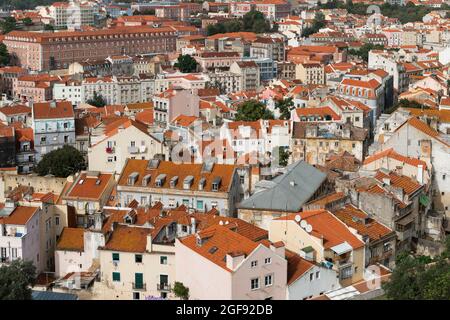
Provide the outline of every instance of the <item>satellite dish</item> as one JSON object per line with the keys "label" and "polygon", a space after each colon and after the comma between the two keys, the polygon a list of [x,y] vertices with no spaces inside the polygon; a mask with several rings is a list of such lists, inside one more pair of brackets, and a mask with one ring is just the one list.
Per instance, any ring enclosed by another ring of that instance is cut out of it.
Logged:
{"label": "satellite dish", "polygon": [[301,219],[300,215],[296,214],[298,215],[295,215],[295,220],[297,223],[301,221]]}
{"label": "satellite dish", "polygon": [[312,226],[309,224],[308,224],[305,229],[309,234],[312,230]]}
{"label": "satellite dish", "polygon": [[302,228],[306,228],[307,224],[308,223],[304,220],[303,219],[300,223],[300,225]]}
{"label": "satellite dish", "polygon": [[223,220],[219,221],[219,225],[223,225],[223,221],[221,221]]}

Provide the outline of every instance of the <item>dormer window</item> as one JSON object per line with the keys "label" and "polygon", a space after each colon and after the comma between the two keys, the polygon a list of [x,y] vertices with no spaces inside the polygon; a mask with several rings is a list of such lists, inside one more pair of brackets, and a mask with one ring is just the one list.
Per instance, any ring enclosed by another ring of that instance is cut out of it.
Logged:
{"label": "dormer window", "polygon": [[187,189],[187,190],[191,188],[194,178],[193,176],[189,176],[185,177],[185,178],[183,182],[183,189]]}
{"label": "dormer window", "polygon": [[155,185],[158,187],[162,187],[163,186],[165,182],[166,176],[165,174],[160,174],[156,179]]}
{"label": "dormer window", "polygon": [[175,176],[171,178],[170,182],[170,186],[171,188],[175,188],[177,184],[178,180],[178,176]]}
{"label": "dormer window", "polygon": [[147,186],[149,183],[151,179],[151,174],[147,174],[147,175],[143,177],[142,182],[142,186]]}
{"label": "dormer window", "polygon": [[127,184],[129,185],[133,185],[135,184],[137,180],[139,175],[138,172],[134,172],[130,174],[128,178]]}
{"label": "dormer window", "polygon": [[219,190],[221,183],[221,177],[218,177],[214,178],[214,179],[212,183],[212,191],[219,191]]}
{"label": "dormer window", "polygon": [[198,188],[199,190],[203,190],[205,186],[206,182],[206,179],[205,178],[201,178],[199,182]]}

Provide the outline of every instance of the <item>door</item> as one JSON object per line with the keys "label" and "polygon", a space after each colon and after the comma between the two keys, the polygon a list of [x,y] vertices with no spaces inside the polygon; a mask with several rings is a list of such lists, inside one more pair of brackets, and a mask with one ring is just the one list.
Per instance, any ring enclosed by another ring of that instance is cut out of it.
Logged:
{"label": "door", "polygon": [[135,273],[135,285],[136,289],[143,289],[143,274],[141,273]]}

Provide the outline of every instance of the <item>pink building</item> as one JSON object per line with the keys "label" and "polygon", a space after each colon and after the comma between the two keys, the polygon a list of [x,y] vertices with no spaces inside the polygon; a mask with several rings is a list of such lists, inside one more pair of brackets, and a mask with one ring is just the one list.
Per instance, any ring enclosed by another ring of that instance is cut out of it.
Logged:
{"label": "pink building", "polygon": [[248,12],[252,10],[256,10],[262,12],[267,19],[272,20],[277,20],[289,16],[291,10],[291,6],[290,2],[283,0],[265,0],[261,1],[237,2],[230,2],[230,13],[235,16],[243,16]]}
{"label": "pink building", "polygon": [[171,52],[176,50],[177,31],[172,28],[166,27],[156,28],[144,26],[137,27],[120,27],[109,29],[82,31],[38,32],[12,31],[5,36],[4,42],[8,49],[9,53],[15,56],[22,67],[38,71],[65,68],[71,63],[88,59],[93,60],[102,60],[115,55],[133,55],[142,53]]}
{"label": "pink building", "polygon": [[26,101],[41,102],[51,100],[53,96],[52,92],[54,83],[61,81],[61,78],[57,76],[52,76],[48,74],[34,74],[32,75],[23,75],[14,80],[13,85],[13,94],[14,98],[20,99],[22,101]]}
{"label": "pink building", "polygon": [[203,52],[198,55],[200,56],[195,57],[196,61],[198,62],[200,66],[202,71],[213,70],[217,69],[224,70],[229,70],[230,66],[235,62],[241,60],[241,57],[238,52]]}
{"label": "pink building", "polygon": [[286,299],[287,267],[288,263],[285,257],[285,248],[283,243],[271,243],[266,240],[255,242],[235,231],[225,223],[212,226],[192,235],[176,240],[175,247],[175,263],[177,280],[189,288],[190,299],[235,300],[243,300]]}
{"label": "pink building", "polygon": [[199,117],[199,105],[200,101],[198,95],[194,94],[190,90],[170,88],[162,93],[154,96],[153,99],[154,121],[165,126],[174,119],[180,115],[192,116]]}
{"label": "pink building", "polygon": [[12,96],[13,92],[13,86],[14,80],[18,78],[20,76],[26,74],[26,70],[20,67],[12,66],[5,66],[7,67],[0,68],[0,92],[9,95],[7,96]]}

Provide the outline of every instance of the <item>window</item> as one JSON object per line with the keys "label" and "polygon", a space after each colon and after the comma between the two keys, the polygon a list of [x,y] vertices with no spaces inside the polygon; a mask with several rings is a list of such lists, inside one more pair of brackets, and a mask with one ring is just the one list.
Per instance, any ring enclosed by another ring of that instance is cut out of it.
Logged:
{"label": "window", "polygon": [[120,261],[119,253],[112,253],[112,258],[113,262],[117,262]]}
{"label": "window", "polygon": [[445,173],[442,177],[442,180],[445,180],[446,176]]}
{"label": "window", "polygon": [[185,225],[183,225],[182,228],[182,232],[186,233],[187,231],[188,233],[188,227]]}
{"label": "window", "polygon": [[160,264],[165,265],[167,265],[168,260],[167,256],[161,256],[160,259]]}
{"label": "window", "polygon": [[204,209],[204,205],[203,200],[197,200],[197,209],[202,210]]}
{"label": "window", "polygon": [[310,275],[310,280],[311,282],[314,278],[314,274],[312,272]]}
{"label": "window", "polygon": [[251,290],[254,290],[259,289],[259,278],[253,278],[255,279],[251,279]]}
{"label": "window", "polygon": [[271,273],[270,275],[266,275],[265,278],[265,285],[266,287],[271,286],[272,286],[273,282],[273,276]]}
{"label": "window", "polygon": [[320,271],[317,271],[316,274],[316,279],[320,279]]}
{"label": "window", "polygon": [[112,275],[112,280],[115,282],[119,282],[120,280],[120,273],[118,272],[113,272]]}
{"label": "window", "polygon": [[55,219],[55,225],[58,226],[59,226],[60,222],[60,220],[59,216],[56,216]]}
{"label": "window", "polygon": [[240,184],[244,184],[245,182],[245,176],[241,175],[239,176],[240,182]]}
{"label": "window", "polygon": [[142,255],[140,254],[136,254],[135,257],[135,262],[138,263],[142,263]]}
{"label": "window", "polygon": [[133,300],[140,300],[140,293],[138,292],[133,292]]}
{"label": "window", "polygon": [[189,207],[189,199],[183,199],[182,202],[184,206]]}
{"label": "window", "polygon": [[136,144],[135,141],[131,141],[131,143],[130,141],[131,147],[135,147]]}
{"label": "window", "polygon": [[271,258],[269,257],[270,258],[265,258],[265,264],[270,264],[271,262]]}
{"label": "window", "polygon": [[[12,259],[16,259],[17,257],[17,248],[13,248],[12,247],[11,252]],[[5,249],[7,248],[3,248],[1,249]]]}
{"label": "window", "polygon": [[256,260],[251,262],[251,266],[252,268],[257,266],[257,264],[258,264]]}

